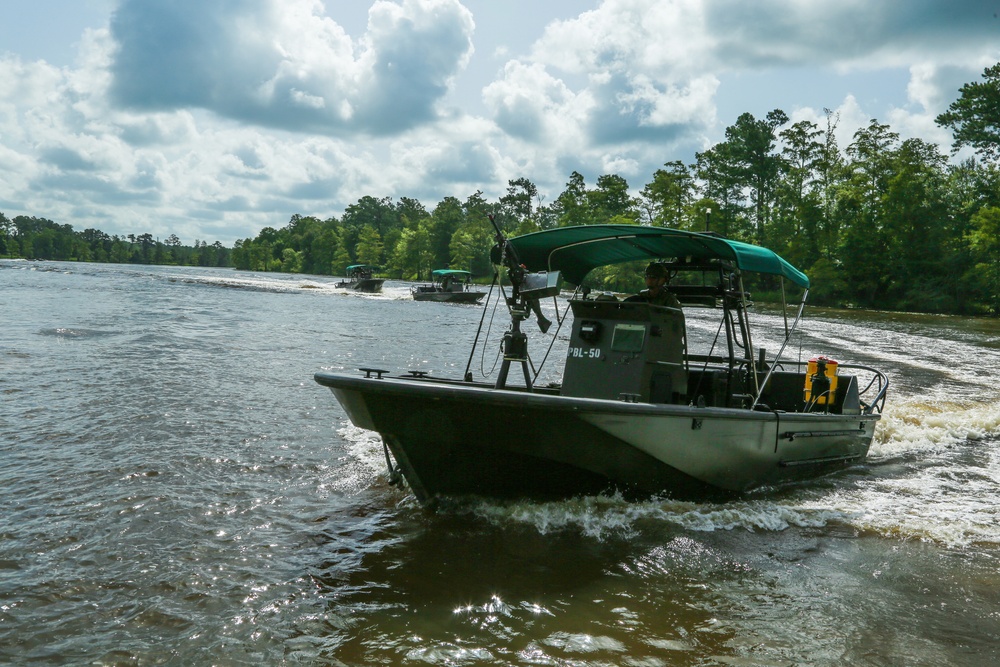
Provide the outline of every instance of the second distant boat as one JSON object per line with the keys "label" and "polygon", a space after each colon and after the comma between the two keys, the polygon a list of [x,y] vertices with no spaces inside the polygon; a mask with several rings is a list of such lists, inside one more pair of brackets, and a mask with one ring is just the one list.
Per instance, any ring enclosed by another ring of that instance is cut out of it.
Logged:
{"label": "second distant boat", "polygon": [[373,293],[381,291],[384,279],[374,278],[372,273],[378,267],[362,264],[347,266],[345,279],[335,284],[335,287],[351,289],[356,291]]}
{"label": "second distant boat", "polygon": [[432,270],[432,284],[415,285],[410,288],[414,300],[472,304],[477,303],[485,296],[485,292],[473,289],[471,282],[471,273],[467,271],[447,269]]}

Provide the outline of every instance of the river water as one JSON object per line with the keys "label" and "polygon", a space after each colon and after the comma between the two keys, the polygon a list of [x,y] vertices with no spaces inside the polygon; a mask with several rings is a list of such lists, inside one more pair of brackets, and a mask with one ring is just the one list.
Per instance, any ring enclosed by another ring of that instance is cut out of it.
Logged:
{"label": "river water", "polygon": [[[428,514],[407,492],[387,484],[378,436],[352,427],[331,393],[313,382],[313,372],[371,366],[461,376],[482,309],[410,300],[407,284],[387,281],[383,295],[360,295],[333,288],[334,278],[245,273],[223,270],[0,260],[0,663],[42,665],[831,665],[994,665],[1000,661],[1000,323],[989,320],[811,309],[791,357],[819,354],[885,369],[893,384],[868,462],[816,481],[718,504],[594,497],[548,504],[455,503]],[[499,314],[489,328],[489,355],[473,359],[473,372],[492,369],[505,321]],[[775,350],[781,319],[763,312],[759,342]],[[558,377],[562,330],[543,372]],[[532,359],[540,359],[548,341],[532,338]],[[692,314],[692,336],[704,325]]]}

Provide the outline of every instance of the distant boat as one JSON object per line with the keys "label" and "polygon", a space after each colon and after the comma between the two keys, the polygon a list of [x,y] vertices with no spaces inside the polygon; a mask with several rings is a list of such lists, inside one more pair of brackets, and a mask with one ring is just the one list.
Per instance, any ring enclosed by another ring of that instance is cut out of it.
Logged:
{"label": "distant boat", "polygon": [[[475,495],[506,499],[565,497],[616,490],[632,498],[665,495],[679,498],[729,496],[765,486],[806,479],[864,461],[887,397],[888,379],[880,370],[818,356],[806,362],[782,356],[802,314],[810,282],[807,276],[768,249],[705,233],[627,225],[596,225],[552,229],[506,240],[498,228],[493,260],[511,279],[510,327],[503,339],[503,362],[495,382],[474,381],[468,367],[464,378],[436,378],[421,370],[393,376],[381,368],[362,368],[362,376],[319,371],[315,381],[331,389],[355,425],[381,434],[392,482],[404,479],[419,501],[432,506],[440,496]],[[627,261],[654,261],[675,279],[668,285],[682,306],[664,306],[583,291],[571,297],[572,323],[561,384],[536,385],[521,322],[534,314],[544,330],[538,300],[559,295],[560,276],[579,286],[591,269]],[[750,332],[750,298],[743,277],[761,273],[775,284],[788,282],[804,291],[792,324],[785,317],[785,337],[775,355],[757,346]],[[719,316],[714,336],[690,341],[686,318],[697,307]],[[507,384],[510,366],[524,374],[524,387]]]}
{"label": "distant boat", "polygon": [[346,270],[346,279],[335,284],[335,287],[351,289],[356,291],[372,293],[381,291],[384,279],[372,278],[373,273],[378,267],[362,264],[348,266]]}
{"label": "distant boat", "polygon": [[477,303],[485,296],[485,292],[473,289],[471,285],[471,273],[467,271],[447,269],[432,270],[432,283],[412,286],[411,291],[413,299],[419,301],[431,301],[468,304]]}

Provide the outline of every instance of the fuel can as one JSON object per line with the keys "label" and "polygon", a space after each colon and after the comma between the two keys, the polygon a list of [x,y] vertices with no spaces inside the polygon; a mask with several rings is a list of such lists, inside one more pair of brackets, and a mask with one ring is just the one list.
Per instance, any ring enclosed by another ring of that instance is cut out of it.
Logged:
{"label": "fuel can", "polygon": [[825,356],[819,356],[808,360],[804,391],[804,399],[807,404],[814,401],[818,405],[826,405],[834,403],[838,382],[839,362]]}

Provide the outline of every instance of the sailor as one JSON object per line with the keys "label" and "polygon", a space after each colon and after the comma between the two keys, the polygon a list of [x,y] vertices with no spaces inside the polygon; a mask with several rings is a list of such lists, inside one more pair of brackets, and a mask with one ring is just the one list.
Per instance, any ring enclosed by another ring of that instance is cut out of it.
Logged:
{"label": "sailor", "polygon": [[643,301],[656,305],[678,308],[682,307],[677,298],[666,286],[669,276],[668,269],[662,263],[652,262],[646,267],[645,274],[646,288],[636,295],[626,298],[628,302]]}

